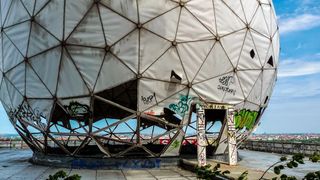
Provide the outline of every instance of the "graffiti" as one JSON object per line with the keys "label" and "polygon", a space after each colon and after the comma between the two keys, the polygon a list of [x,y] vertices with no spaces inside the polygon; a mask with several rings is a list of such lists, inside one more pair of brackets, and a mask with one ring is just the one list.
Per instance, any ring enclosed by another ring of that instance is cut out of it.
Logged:
{"label": "graffiti", "polygon": [[181,144],[180,141],[176,140],[174,140],[170,146],[169,151],[168,149],[169,152],[173,150],[174,149],[179,148]]}
{"label": "graffiti", "polygon": [[228,149],[229,161],[229,165],[236,165],[237,163],[237,150],[236,133],[236,129],[234,123],[234,116],[235,114],[233,109],[229,109],[228,112],[227,122],[228,130]]}
{"label": "graffiti", "polygon": [[39,110],[38,108],[33,109],[27,104],[22,104],[18,106],[19,107],[15,109],[11,109],[9,112],[9,115],[10,119],[15,120],[22,120],[28,122],[32,124],[35,124],[42,128],[43,128],[46,126],[45,124],[41,122],[41,116],[43,116],[43,115]]}
{"label": "graffiti", "polygon": [[245,110],[247,109],[243,109],[238,112],[236,112],[234,117],[235,123],[236,130],[237,129],[241,129],[246,128],[247,130],[251,130],[254,126],[259,114],[259,113],[255,111]]}
{"label": "graffiti", "polygon": [[79,119],[88,118],[90,115],[91,114],[89,106],[81,104],[77,102],[71,101],[73,102],[70,102],[69,106],[64,106],[67,111],[68,111],[69,115],[73,118]]}
{"label": "graffiti", "polygon": [[230,86],[229,85],[234,83],[233,76],[225,76],[220,78],[219,77],[219,81],[222,85],[226,86]]}
{"label": "graffiti", "polygon": [[234,95],[236,94],[236,90],[234,89],[229,88],[230,83],[231,84],[234,84],[234,80],[233,76],[225,76],[220,78],[219,79],[219,83],[220,81],[221,85],[219,85],[218,84],[217,89],[230,94]]}
{"label": "graffiti", "polygon": [[100,168],[111,167],[117,169],[136,169],[155,168],[160,168],[161,164],[161,159],[125,159],[116,161],[112,161],[96,160],[93,161],[89,159],[88,160],[82,159],[76,159],[71,162],[71,167],[77,169],[81,168],[94,169]]}
{"label": "graffiti", "polygon": [[169,105],[169,109],[170,109],[176,113],[181,116],[184,116],[187,111],[188,113],[189,108],[192,98],[188,96],[182,95],[180,95],[180,101],[176,104],[171,104]]}
{"label": "graffiti", "polygon": [[[184,145],[193,144],[191,145],[196,145],[197,144],[197,140],[195,139],[184,139],[181,144]],[[170,139],[160,139],[159,142],[159,144],[164,145],[168,145],[170,143]],[[177,144],[180,145],[180,144],[181,143]]]}
{"label": "graffiti", "polygon": [[151,95],[147,97],[141,96],[141,98],[142,102],[146,105],[150,104],[153,100],[155,96],[155,94],[154,94],[152,95]]}

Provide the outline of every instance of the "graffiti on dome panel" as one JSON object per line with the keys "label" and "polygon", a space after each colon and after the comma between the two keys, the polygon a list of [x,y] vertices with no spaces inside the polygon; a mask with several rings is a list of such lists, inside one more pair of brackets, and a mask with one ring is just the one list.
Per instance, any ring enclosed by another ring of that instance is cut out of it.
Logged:
{"label": "graffiti on dome panel", "polygon": [[150,105],[148,104],[152,103],[155,98],[155,92],[154,94],[147,96],[141,96],[141,101],[146,105]]}
{"label": "graffiti on dome panel", "polygon": [[40,112],[39,108],[32,109],[28,104],[20,104],[16,109],[12,109],[9,111],[9,115],[10,119],[15,120],[21,120],[34,124],[34,123],[40,127],[43,128],[46,126],[45,124],[41,122],[41,115],[43,118],[43,114]]}
{"label": "graffiti on dome panel", "polygon": [[68,106],[64,106],[64,107],[68,112],[71,117],[78,119],[89,118],[91,114],[90,107],[86,105],[82,104],[81,104],[78,102],[72,101]]}
{"label": "graffiti on dome panel", "polygon": [[191,102],[192,101],[192,97],[184,95],[180,95],[180,99],[178,103],[173,103],[169,105],[169,109],[173,111],[179,115],[183,117],[185,114],[185,113],[189,111]]}
{"label": "graffiti on dome panel", "polygon": [[253,128],[257,119],[259,115],[259,112],[255,111],[251,111],[246,109],[243,109],[235,113],[234,117],[235,125],[236,129],[241,129],[245,128],[248,130],[254,129]]}
{"label": "graffiti on dome panel", "polygon": [[236,90],[229,87],[232,84],[234,84],[234,77],[229,75],[228,76],[224,76],[220,78],[219,79],[220,84],[217,87],[218,90],[234,95],[236,94]]}

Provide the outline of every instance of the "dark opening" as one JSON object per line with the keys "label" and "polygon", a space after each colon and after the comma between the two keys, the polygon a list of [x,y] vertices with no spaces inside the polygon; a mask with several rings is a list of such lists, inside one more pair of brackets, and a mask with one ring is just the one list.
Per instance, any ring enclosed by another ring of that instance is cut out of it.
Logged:
{"label": "dark opening", "polygon": [[252,59],[255,57],[255,51],[253,49],[250,51],[250,55]]}
{"label": "dark opening", "polygon": [[272,57],[271,55],[267,63],[273,67],[274,67],[273,55]]}
{"label": "dark opening", "polygon": [[177,75],[173,69],[171,72],[171,74],[170,78],[172,82],[174,82],[181,83],[182,79],[178,74]]}

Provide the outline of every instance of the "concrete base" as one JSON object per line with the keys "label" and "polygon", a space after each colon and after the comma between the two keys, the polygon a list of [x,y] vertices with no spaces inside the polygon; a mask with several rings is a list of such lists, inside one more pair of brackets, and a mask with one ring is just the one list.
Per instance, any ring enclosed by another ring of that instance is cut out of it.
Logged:
{"label": "concrete base", "polygon": [[31,163],[48,166],[60,167],[64,168],[81,169],[114,169],[112,170],[119,169],[141,169],[164,168],[177,167],[179,164],[179,157],[151,158],[143,158],[139,157],[135,158],[95,158],[73,157],[64,156],[50,155],[46,155],[39,153],[34,153],[31,159]]}

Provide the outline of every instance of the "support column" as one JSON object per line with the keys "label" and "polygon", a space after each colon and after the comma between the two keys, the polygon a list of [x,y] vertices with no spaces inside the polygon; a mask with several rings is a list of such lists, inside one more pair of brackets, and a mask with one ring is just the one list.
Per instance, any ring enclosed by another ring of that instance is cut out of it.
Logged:
{"label": "support column", "polygon": [[236,135],[236,131],[234,123],[234,110],[233,108],[229,108],[227,111],[227,120],[228,138],[228,151],[229,161],[229,165],[237,165],[237,148]]}
{"label": "support column", "polygon": [[205,116],[204,109],[201,105],[197,104],[196,106],[197,114],[197,150],[198,166],[205,166],[206,164],[206,148],[207,144],[205,131]]}

